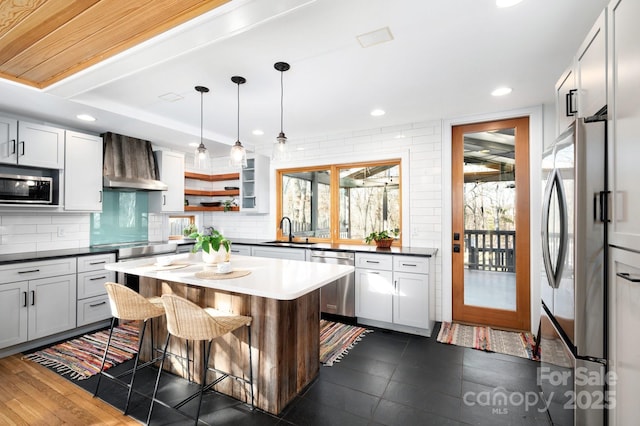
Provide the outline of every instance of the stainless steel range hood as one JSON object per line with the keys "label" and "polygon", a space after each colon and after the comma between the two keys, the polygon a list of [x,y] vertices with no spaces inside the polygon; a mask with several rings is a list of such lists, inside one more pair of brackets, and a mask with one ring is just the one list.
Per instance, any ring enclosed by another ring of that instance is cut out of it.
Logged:
{"label": "stainless steel range hood", "polygon": [[167,190],[168,186],[159,180],[159,174],[151,143],[148,141],[108,132],[103,135],[104,156],[103,167],[103,188],[116,189],[158,191]]}

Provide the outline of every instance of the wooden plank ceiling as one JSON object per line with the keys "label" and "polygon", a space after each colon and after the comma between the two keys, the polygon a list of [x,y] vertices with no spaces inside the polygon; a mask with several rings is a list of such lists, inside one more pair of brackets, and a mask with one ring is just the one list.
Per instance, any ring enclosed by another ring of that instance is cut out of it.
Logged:
{"label": "wooden plank ceiling", "polygon": [[81,0],[77,1],[63,0],[0,0],[0,77],[39,88],[44,88],[80,71],[228,2],[230,0]]}

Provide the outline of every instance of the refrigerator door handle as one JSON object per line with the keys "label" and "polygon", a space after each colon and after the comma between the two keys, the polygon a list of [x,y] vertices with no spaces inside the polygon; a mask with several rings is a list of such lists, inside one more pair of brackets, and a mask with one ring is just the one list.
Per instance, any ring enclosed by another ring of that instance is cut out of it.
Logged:
{"label": "refrigerator door handle", "polygon": [[[548,284],[553,288],[559,288],[567,248],[568,226],[566,196],[562,180],[558,171],[555,168],[551,173],[548,179],[543,200],[542,223],[542,248],[545,270],[548,280]],[[559,243],[558,251],[556,259],[551,259],[549,227],[549,213],[553,196],[557,194],[558,201],[559,217],[560,222]]]}

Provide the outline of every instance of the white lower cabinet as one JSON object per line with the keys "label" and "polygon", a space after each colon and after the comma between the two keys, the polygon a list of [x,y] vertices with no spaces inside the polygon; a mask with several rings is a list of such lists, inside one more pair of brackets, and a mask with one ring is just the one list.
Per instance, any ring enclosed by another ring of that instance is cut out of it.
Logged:
{"label": "white lower cabinet", "polygon": [[252,246],[252,255],[258,257],[277,258],[282,259],[297,260],[306,261],[306,249],[282,247]]}
{"label": "white lower cabinet", "polygon": [[0,349],[72,329],[76,327],[76,258],[64,258],[37,262],[26,262],[0,266]]}
{"label": "white lower cabinet", "polygon": [[231,255],[235,255],[250,256],[252,255],[252,246],[248,245],[234,245],[232,244],[230,251]]}
{"label": "white lower cabinet", "polygon": [[430,305],[432,301],[429,296],[431,285],[429,279],[429,257],[356,253],[356,272],[355,276],[356,292],[356,315],[360,323],[378,326],[421,335],[430,335],[434,322],[431,318]]}
{"label": "white lower cabinet", "polygon": [[104,286],[105,282],[116,282],[115,271],[108,271],[104,269],[104,264],[115,262],[115,254],[103,254],[101,255],[82,256],[78,258],[77,313],[77,325],[78,327],[90,324],[110,318],[111,314],[109,301],[106,290]]}

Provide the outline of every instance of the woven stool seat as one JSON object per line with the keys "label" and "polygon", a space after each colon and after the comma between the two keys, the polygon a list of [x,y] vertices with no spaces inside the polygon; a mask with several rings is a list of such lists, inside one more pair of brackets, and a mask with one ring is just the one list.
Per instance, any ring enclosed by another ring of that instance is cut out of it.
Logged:
{"label": "woven stool seat", "polygon": [[[164,294],[161,299],[165,310],[168,333],[160,366],[158,373],[146,424],[150,422],[155,401],[165,406],[177,409],[198,395],[199,401],[196,415],[194,419],[197,426],[204,391],[212,387],[227,377],[232,377],[249,385],[251,389],[251,406],[253,410],[254,404],[251,346],[251,327],[252,317],[224,312],[211,308],[203,308],[188,300],[172,294]],[[187,340],[200,341],[202,346],[202,372],[200,391],[188,397],[181,402],[172,406],[160,401],[156,397],[169,342],[172,336]],[[213,340],[236,330],[244,326],[248,327],[249,365],[249,380],[208,366],[211,351],[211,345]],[[207,371],[212,370],[222,375],[206,385]]]}
{"label": "woven stool seat", "polygon": [[[101,366],[96,387],[93,395],[97,397],[101,379],[103,375],[111,379],[116,380],[125,375],[131,373],[131,378],[129,383],[123,383],[129,388],[126,403],[123,414],[127,414],[136,373],[139,369],[152,364],[160,358],[154,357],[154,351],[153,326],[151,332],[151,360],[139,366],[139,358],[144,338],[147,322],[152,320],[165,314],[165,309],[160,297],[145,298],[135,291],[123,285],[111,282],[104,283],[108,295],[112,317],[110,331]],[[116,376],[114,376],[103,371],[113,332],[117,320],[130,321],[142,321],[143,323],[140,332],[139,345],[136,355],[133,369],[127,371]]]}

